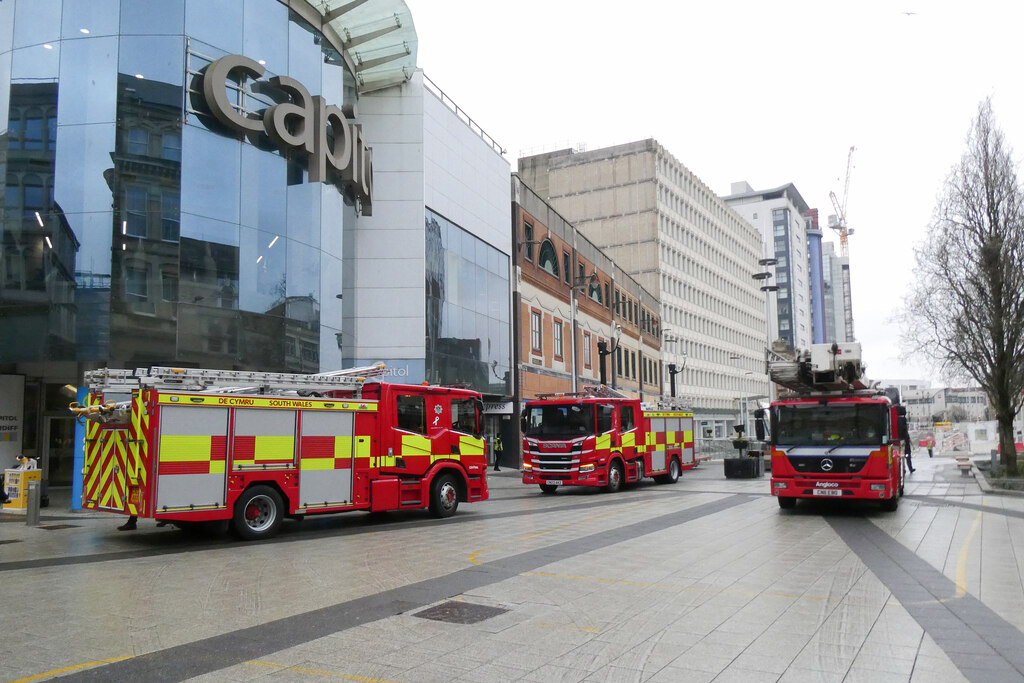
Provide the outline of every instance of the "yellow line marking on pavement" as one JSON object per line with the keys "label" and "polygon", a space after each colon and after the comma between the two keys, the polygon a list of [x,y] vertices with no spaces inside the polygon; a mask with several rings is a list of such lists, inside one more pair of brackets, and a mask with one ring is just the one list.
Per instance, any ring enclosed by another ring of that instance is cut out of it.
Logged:
{"label": "yellow line marking on pavement", "polygon": [[327,670],[315,669],[297,666],[289,666],[261,660],[250,660],[243,663],[266,668],[271,668],[313,675],[335,678],[352,681],[359,683],[397,683],[399,682],[389,680],[335,672]]}
{"label": "yellow line marking on pavement", "polygon": [[966,593],[966,578],[968,554],[972,540],[979,528],[982,517],[982,513],[979,511],[965,540],[959,553],[957,565],[956,578],[956,598],[962,598]]}
{"label": "yellow line marking on pavement", "polygon": [[543,629],[558,630],[562,630],[581,631],[593,633],[601,633],[601,630],[597,628],[587,627],[579,627],[561,624],[539,623],[541,624],[534,624],[535,627]]}
{"label": "yellow line marking on pavement", "polygon": [[475,551],[468,556],[468,561],[475,565],[480,565],[483,563],[475,559],[478,555],[487,551],[495,549],[500,546],[492,546]]}
{"label": "yellow line marking on pavement", "polygon": [[36,681],[77,670],[104,664],[108,664],[133,658],[133,656],[120,656],[64,667],[39,674],[10,681],[10,683],[27,683],[32,681]]}
{"label": "yellow line marking on pavement", "polygon": [[503,544],[496,546],[492,546],[475,551],[468,556],[468,561],[475,565],[482,565],[481,561],[477,560],[477,556],[487,551],[491,550],[514,543],[532,539],[546,534],[614,514],[634,509],[641,506],[649,504],[652,501],[645,501],[630,506],[591,516],[575,522],[571,522],[513,540],[510,544]]}

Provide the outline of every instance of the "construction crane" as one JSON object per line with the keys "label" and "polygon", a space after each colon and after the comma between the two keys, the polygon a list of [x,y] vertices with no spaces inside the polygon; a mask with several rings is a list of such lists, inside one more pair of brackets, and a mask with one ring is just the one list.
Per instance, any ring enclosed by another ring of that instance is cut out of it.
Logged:
{"label": "construction crane", "polygon": [[841,254],[845,257],[849,257],[848,236],[853,234],[853,230],[848,228],[846,216],[846,209],[848,197],[853,155],[855,147],[851,146],[848,153],[848,157],[842,202],[838,200],[834,191],[830,191],[830,197],[836,214],[829,217],[829,227],[839,233],[840,238]]}

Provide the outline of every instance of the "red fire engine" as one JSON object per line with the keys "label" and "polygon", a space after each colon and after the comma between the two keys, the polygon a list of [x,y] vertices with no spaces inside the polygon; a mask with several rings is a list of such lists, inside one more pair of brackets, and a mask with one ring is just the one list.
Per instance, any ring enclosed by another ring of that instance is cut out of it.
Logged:
{"label": "red fire engine", "polygon": [[523,484],[538,484],[544,493],[555,493],[560,486],[600,486],[612,493],[625,483],[635,482],[646,476],[653,477],[659,483],[675,483],[683,470],[695,467],[692,412],[645,410],[638,399],[630,399],[613,390],[602,387],[598,389],[589,388],[581,394],[554,394],[527,401],[522,414],[523,449]]}
{"label": "red fire engine", "polygon": [[[771,489],[781,508],[793,508],[798,498],[881,500],[883,509],[894,512],[903,493],[903,447],[907,440],[905,410],[896,394],[875,389],[864,379],[859,343],[843,344],[816,344],[793,360],[777,360],[769,363],[769,373],[773,382],[790,390],[771,404],[767,445],[771,455]],[[758,440],[765,440],[765,410],[754,413]]]}
{"label": "red fire engine", "polygon": [[381,511],[427,508],[438,518],[454,514],[460,502],[487,500],[486,445],[481,435],[482,396],[474,391],[437,386],[402,385],[367,380],[385,372],[381,365],[329,374],[311,375],[154,367],[135,371],[110,369],[87,372],[85,380],[90,390],[86,406],[71,405],[86,427],[83,508],[170,521],[183,528],[201,522],[227,519],[243,539],[270,537],[278,531],[283,518],[355,510]]}

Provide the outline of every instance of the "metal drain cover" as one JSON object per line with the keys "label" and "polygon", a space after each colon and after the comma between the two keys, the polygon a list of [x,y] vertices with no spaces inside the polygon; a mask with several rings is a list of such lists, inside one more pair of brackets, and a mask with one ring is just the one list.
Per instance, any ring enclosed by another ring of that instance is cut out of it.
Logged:
{"label": "metal drain cover", "polygon": [[48,530],[56,530],[72,528],[77,528],[81,525],[65,524],[51,524],[47,525],[42,525],[37,528]]}
{"label": "metal drain cover", "polygon": [[507,609],[451,600],[423,610],[413,615],[417,617],[450,623],[467,624],[472,624],[480,622],[508,611]]}

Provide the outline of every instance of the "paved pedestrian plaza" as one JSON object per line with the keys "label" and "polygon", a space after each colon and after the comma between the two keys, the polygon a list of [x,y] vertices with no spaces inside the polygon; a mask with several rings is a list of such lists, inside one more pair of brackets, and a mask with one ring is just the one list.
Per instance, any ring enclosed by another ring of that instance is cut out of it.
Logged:
{"label": "paved pedestrian plaza", "polygon": [[66,501],[44,509],[38,528],[15,515],[0,514],[0,680],[7,681],[254,681],[469,682],[688,681],[1024,681],[1024,498],[987,492],[973,477],[961,477],[951,457],[917,457],[898,511],[884,514],[877,506],[808,502],[783,512],[769,494],[769,479],[726,480],[721,461],[704,462],[673,485],[646,483],[611,495],[592,490],[563,490],[552,496],[521,484],[515,471],[491,473],[491,501],[463,505],[453,519],[435,520],[423,513],[353,514],[288,521],[277,539],[247,544],[226,536],[196,536],[142,519],[136,532],[117,532],[120,516],[69,512]]}

